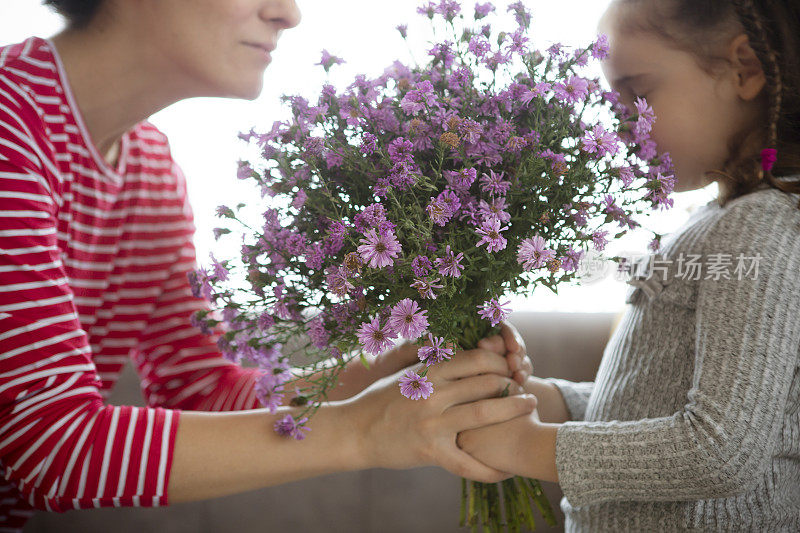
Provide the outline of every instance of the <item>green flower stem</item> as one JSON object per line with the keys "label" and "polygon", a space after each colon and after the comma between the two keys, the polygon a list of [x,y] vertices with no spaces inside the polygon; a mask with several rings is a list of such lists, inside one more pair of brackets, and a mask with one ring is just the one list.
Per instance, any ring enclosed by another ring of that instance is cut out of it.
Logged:
{"label": "green flower stem", "polygon": [[525,485],[534,501],[548,525],[555,526],[557,522],[552,508],[546,497],[539,481],[532,479],[525,479]]}
{"label": "green flower stem", "polygon": [[462,477],[461,482],[462,492],[459,525],[461,527],[465,527],[466,523],[466,510],[468,493],[467,480]]}

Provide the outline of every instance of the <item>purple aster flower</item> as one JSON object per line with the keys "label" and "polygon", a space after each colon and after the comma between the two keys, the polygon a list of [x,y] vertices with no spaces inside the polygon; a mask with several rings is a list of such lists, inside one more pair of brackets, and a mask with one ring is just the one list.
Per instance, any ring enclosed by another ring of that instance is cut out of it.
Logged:
{"label": "purple aster flower", "polygon": [[582,101],[588,96],[588,80],[579,76],[570,76],[566,82],[560,82],[555,85],[554,90],[556,97],[563,102],[572,103],[577,103]]}
{"label": "purple aster flower", "polygon": [[271,414],[274,414],[277,408],[282,405],[284,396],[284,381],[280,376],[282,374],[276,374],[270,370],[260,375],[256,381],[254,388],[256,396],[262,405],[266,408],[270,410]]}
{"label": "purple aster flower", "polygon": [[400,104],[401,109],[408,115],[416,115],[425,108],[424,104],[422,102],[422,98],[418,90],[411,90],[404,96]]}
{"label": "purple aster flower", "polygon": [[577,270],[578,264],[580,260],[584,254],[584,250],[575,250],[570,246],[561,259],[561,266],[564,272],[569,272]]}
{"label": "purple aster flower", "polygon": [[234,218],[235,214],[231,208],[224,205],[221,205],[216,208],[216,217]]}
{"label": "purple aster flower", "polygon": [[433,393],[433,385],[428,381],[426,377],[420,376],[416,373],[410,370],[409,369],[399,381],[401,392],[404,396],[413,400],[426,399]]}
{"label": "purple aster flower", "polygon": [[480,139],[482,128],[480,124],[473,120],[469,119],[463,119],[458,126],[458,132],[465,142],[471,144],[477,143]]}
{"label": "purple aster flower", "polygon": [[397,26],[396,27],[396,28],[401,35],[403,39],[407,38],[407,31],[408,27],[407,24],[402,24]]}
{"label": "purple aster flower", "polygon": [[354,217],[353,224],[358,231],[364,232],[368,229],[378,227],[382,222],[386,220],[385,207],[380,203],[374,203],[367,206]]}
{"label": "purple aster flower", "polygon": [[617,155],[619,148],[619,138],[615,133],[607,131],[600,124],[596,124],[592,130],[587,131],[581,141],[586,153],[597,153],[597,159],[601,159],[607,155],[613,156]]}
{"label": "purple aster flower", "polygon": [[426,315],[427,311],[421,310],[417,302],[407,298],[402,300],[392,308],[391,314],[388,321],[389,325],[403,337],[409,339],[416,339],[426,330],[429,325]]}
{"label": "purple aster flower", "polygon": [[501,304],[495,297],[478,306],[480,310],[478,314],[482,317],[490,321],[493,327],[503,320],[506,319],[511,310],[506,307],[510,304],[510,300]]}
{"label": "purple aster flower", "polygon": [[464,267],[459,263],[463,258],[463,252],[456,255],[451,250],[450,245],[447,245],[445,251],[445,257],[441,258],[437,258],[434,262],[440,274],[457,278],[461,276],[461,271]]}
{"label": "purple aster flower", "polygon": [[397,337],[396,332],[387,324],[381,328],[380,319],[377,315],[368,323],[363,323],[357,332],[357,336],[359,341],[364,347],[366,353],[377,355],[390,348],[393,344],[392,339]]}
{"label": "purple aster flower", "polygon": [[658,252],[661,246],[660,238],[656,237],[648,244],[648,248],[654,253]]}
{"label": "purple aster flower", "polygon": [[446,202],[440,198],[431,198],[430,202],[426,207],[426,211],[434,223],[440,226],[444,226],[449,221],[452,216],[451,210]]}
{"label": "purple aster flower", "polygon": [[411,285],[412,288],[416,288],[423,299],[437,299],[436,295],[433,291],[433,289],[439,289],[444,287],[437,284],[440,278],[435,278],[431,280],[425,279],[416,279]]}
{"label": "purple aster flower", "polygon": [[446,180],[452,189],[460,192],[468,190],[477,178],[477,171],[473,168],[468,169],[463,169],[460,171],[446,171],[444,172]]}
{"label": "purple aster flower", "polygon": [[594,58],[602,61],[608,56],[610,48],[608,36],[605,34],[599,34],[596,41],[592,46],[592,55]]}
{"label": "purple aster flower", "polygon": [[604,212],[609,215],[611,215],[614,220],[619,221],[623,220],[625,216],[625,212],[620,207],[616,205],[613,195],[610,194],[605,196],[602,203],[604,204]]}
{"label": "purple aster flower", "polygon": [[482,36],[473,36],[470,40],[468,46],[468,50],[474,54],[477,58],[481,59],[485,57],[487,53],[491,51],[491,46],[489,42]]}
{"label": "purple aster flower", "polygon": [[417,255],[412,262],[412,270],[416,278],[421,278],[427,275],[430,271],[432,267],[432,264],[428,257],[423,255]]}
{"label": "purple aster flower", "polygon": [[489,174],[483,174],[480,180],[481,190],[486,193],[492,195],[503,195],[507,193],[510,188],[511,184],[510,182],[503,180],[504,175],[503,171],[497,174],[492,170],[490,170]]}
{"label": "purple aster flower", "polygon": [[637,98],[635,102],[635,106],[638,116],[636,124],[634,126],[634,134],[637,139],[644,139],[651,131],[656,119],[655,113],[650,105],[643,98]]}
{"label": "purple aster flower", "polygon": [[213,253],[210,253],[210,257],[213,265],[214,275],[218,281],[224,281],[228,280],[228,272],[227,268],[214,257]]}
{"label": "purple aster flower", "polygon": [[402,137],[398,137],[390,143],[387,149],[391,160],[393,164],[395,163],[408,161],[412,159],[413,144]]}
{"label": "purple aster flower", "polygon": [[453,350],[444,346],[444,338],[436,337],[429,333],[428,338],[430,345],[420,347],[418,350],[418,356],[420,360],[426,364],[426,367],[443,362],[445,360],[449,360],[454,354]]}
{"label": "purple aster flower", "polygon": [[310,429],[302,425],[309,419],[305,417],[295,421],[292,415],[287,414],[284,418],[275,423],[274,428],[277,433],[283,436],[291,436],[297,440],[301,440],[305,438],[305,434],[301,431],[310,431]]}
{"label": "purple aster flower", "polygon": [[365,132],[362,136],[362,141],[360,147],[360,151],[365,154],[368,155],[372,154],[377,148],[377,137],[369,132]]}
{"label": "purple aster flower", "polygon": [[323,66],[323,67],[327,73],[332,66],[344,63],[344,60],[331,54],[327,50],[323,50],[320,62],[314,64]]}
{"label": "purple aster flower", "polygon": [[313,345],[320,349],[326,349],[330,340],[330,334],[326,329],[322,317],[318,316],[311,320],[308,325],[308,333]]}
{"label": "purple aster flower", "polygon": [[476,231],[481,238],[477,245],[477,247],[487,243],[487,252],[493,252],[505,249],[508,241],[502,236],[500,232],[507,230],[509,227],[501,227],[501,223],[497,218],[484,221]]}
{"label": "purple aster flower", "polygon": [[545,240],[541,236],[538,235],[524,240],[519,244],[517,257],[518,263],[522,264],[524,269],[528,271],[539,268],[555,257],[555,251],[545,248]]}
{"label": "purple aster flower", "polygon": [[518,0],[508,6],[507,11],[509,12],[513,11],[517,23],[520,27],[527,28],[529,27],[532,19],[531,11],[527,8],[522,0]]}
{"label": "purple aster flower", "polygon": [[460,2],[457,0],[440,0],[438,6],[435,8],[435,12],[441,15],[449,22],[451,21],[460,13],[461,9]]}
{"label": "purple aster flower", "polygon": [[635,175],[633,169],[629,166],[623,166],[618,169],[619,173],[619,178],[625,187],[629,187],[635,179]]}
{"label": "purple aster flower", "polygon": [[599,251],[603,251],[605,247],[608,242],[607,236],[609,232],[604,230],[600,230],[593,233],[592,235],[592,239],[596,249]]}
{"label": "purple aster flower", "polygon": [[511,215],[503,209],[507,208],[505,204],[506,200],[505,197],[497,197],[492,200],[491,203],[487,203],[485,200],[481,200],[479,206],[479,214],[484,217],[485,220],[489,220],[494,218],[498,219],[502,224],[510,221]]}
{"label": "purple aster flower", "polygon": [[366,233],[364,238],[359,241],[362,243],[357,249],[363,260],[372,268],[380,268],[394,264],[393,258],[397,257],[401,251],[401,246],[395,235],[389,232],[378,234],[375,229],[370,229]]}
{"label": "purple aster flower", "polygon": [[495,6],[490,2],[480,4],[482,3],[476,3],[474,10],[476,11],[474,16],[475,20],[479,20],[487,16],[491,13],[495,11]]}
{"label": "purple aster flower", "polygon": [[444,68],[449,69],[453,64],[455,57],[453,50],[453,43],[449,41],[435,44],[434,47],[429,50],[428,54],[435,59],[442,62]]}

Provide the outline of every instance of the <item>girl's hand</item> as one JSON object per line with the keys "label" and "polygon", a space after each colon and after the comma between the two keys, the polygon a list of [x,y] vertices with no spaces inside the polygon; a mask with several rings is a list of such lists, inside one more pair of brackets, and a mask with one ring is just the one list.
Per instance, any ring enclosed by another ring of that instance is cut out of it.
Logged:
{"label": "girl's hand", "polygon": [[538,416],[534,413],[528,413],[503,423],[461,432],[457,438],[457,446],[483,463],[499,470],[516,475],[523,475],[522,466],[527,455],[537,453],[536,449],[532,447],[533,436],[540,422]]}
{"label": "girl's hand", "polygon": [[518,384],[522,385],[533,374],[533,364],[526,352],[526,348],[522,338],[516,329],[509,323],[504,320],[501,324],[501,334],[483,339],[478,343],[478,347],[506,356],[512,373],[512,377]]}
{"label": "girl's hand", "polygon": [[522,415],[501,423],[461,432],[457,438],[457,446],[481,462],[498,470],[525,477],[554,482],[558,482],[555,454],[555,443],[559,424],[546,424],[541,422],[536,410],[531,413]]}
{"label": "girl's hand", "polygon": [[[424,367],[422,362],[380,379],[356,396],[342,403],[348,407],[352,429],[360,436],[361,452],[368,466],[398,469],[432,465],[438,465],[459,476],[485,482],[497,482],[510,477],[509,474],[487,466],[457,447],[456,438],[458,432],[507,421],[524,414],[529,414],[536,408],[536,398],[531,395],[523,395],[523,389],[510,378],[510,372],[505,357],[481,348],[458,353],[451,360],[429,367],[427,377],[435,389],[429,399],[411,400],[400,393],[399,379],[408,369],[419,373]],[[502,398],[497,397],[507,388],[510,396]]]}

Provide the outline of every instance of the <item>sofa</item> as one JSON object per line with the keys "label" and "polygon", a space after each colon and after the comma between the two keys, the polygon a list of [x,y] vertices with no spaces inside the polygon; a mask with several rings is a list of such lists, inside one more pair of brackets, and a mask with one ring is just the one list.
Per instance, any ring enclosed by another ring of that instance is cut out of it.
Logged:
{"label": "sofa", "polygon": [[[157,508],[98,509],[57,513],[37,512],[25,528],[26,533],[60,532],[97,532],[136,533],[155,531],[162,533],[275,532],[292,531],[296,532],[389,533],[425,532],[438,533],[466,531],[458,526],[461,479],[440,468],[426,467],[406,471],[378,469],[329,475],[216,499]],[[541,377],[557,377],[578,381],[590,381],[594,378],[607,341],[619,318],[615,313],[518,312],[510,320],[522,334],[534,364],[534,374]],[[131,367],[126,367],[108,403],[119,405],[143,405],[136,374]],[[563,531],[563,515],[559,507],[561,492],[557,484],[542,482],[560,525],[550,528],[535,510],[538,532]]]}

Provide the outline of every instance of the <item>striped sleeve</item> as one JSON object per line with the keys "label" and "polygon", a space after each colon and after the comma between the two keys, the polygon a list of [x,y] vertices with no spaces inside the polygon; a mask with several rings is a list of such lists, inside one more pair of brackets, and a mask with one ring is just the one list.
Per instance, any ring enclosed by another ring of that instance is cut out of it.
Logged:
{"label": "striped sleeve", "polygon": [[573,507],[612,501],[680,501],[731,497],[752,489],[771,468],[770,463],[780,439],[792,381],[798,364],[800,297],[800,215],[792,202],[781,201],[772,193],[741,200],[711,222],[702,243],[705,258],[728,256],[736,266],[738,256],[757,258],[758,271],[741,276],[730,271],[730,278],[698,280],[694,372],[684,408],[670,416],[630,421],[568,422],[559,427],[556,439],[556,465],[563,493]]}
{"label": "striped sleeve", "polygon": [[106,506],[151,506],[167,504],[167,489],[179,412],[162,409],[105,406],[98,391],[99,384],[86,333],[81,326],[57,243],[57,197],[54,190],[58,181],[34,154],[44,149],[26,128],[21,106],[15,108],[9,100],[0,98],[0,463],[4,475],[34,508],[53,511]]}
{"label": "striped sleeve", "polygon": [[183,211],[183,240],[177,259],[172,265],[159,293],[157,303],[148,321],[133,359],[141,379],[142,391],[148,405],[203,411],[226,411],[252,409],[261,407],[255,392],[258,370],[241,366],[224,358],[217,344],[219,333],[207,334],[191,323],[191,316],[196,310],[209,309],[209,301],[193,296],[187,275],[196,268],[196,251],[193,241],[195,226],[183,175],[179,167],[174,165]]}

